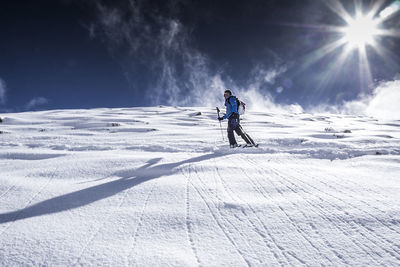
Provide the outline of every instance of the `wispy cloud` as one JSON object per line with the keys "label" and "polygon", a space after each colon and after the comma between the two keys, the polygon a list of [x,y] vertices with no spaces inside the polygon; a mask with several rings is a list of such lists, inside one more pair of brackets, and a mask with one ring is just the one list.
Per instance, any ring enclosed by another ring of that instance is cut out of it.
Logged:
{"label": "wispy cloud", "polygon": [[239,91],[240,95],[251,104],[249,109],[266,110],[273,112],[302,112],[303,108],[299,105],[295,103],[287,105],[283,104],[277,104],[272,93],[279,88],[280,93],[284,90],[283,85],[277,86],[277,79],[284,75],[287,69],[287,66],[278,66],[274,68],[266,68],[258,65],[253,68],[250,74],[249,78],[244,88]]}
{"label": "wispy cloud", "polygon": [[7,89],[6,84],[0,77],[0,104],[4,105],[6,102],[6,95]]}
{"label": "wispy cloud", "polygon": [[26,108],[27,110],[31,110],[37,108],[38,106],[42,106],[48,103],[49,101],[49,100],[43,97],[36,97],[32,99],[27,103]]}
{"label": "wispy cloud", "polygon": [[[124,10],[113,7],[107,7],[98,3],[98,8],[100,12],[100,22],[104,33],[110,44],[110,48],[114,51],[126,47],[127,51],[126,55],[137,64],[134,66],[130,65],[131,69],[126,75],[137,76],[136,65],[144,65],[148,70],[151,82],[147,85],[146,96],[153,104],[190,105],[198,105],[204,102],[203,92],[215,89],[214,80],[219,78],[218,74],[211,74],[208,58],[203,54],[193,47],[188,29],[174,15],[172,10],[162,14],[154,13],[144,13],[144,1],[129,1],[130,5]],[[174,6],[177,1],[169,1],[169,6]],[[134,77],[128,80],[135,81]]]}
{"label": "wispy cloud", "polygon": [[[130,0],[121,5],[110,5],[105,2],[97,2],[98,18],[96,26],[97,31],[108,44],[112,54],[126,62],[124,74],[137,90],[146,91],[145,97],[154,105],[158,104],[204,106],[211,106],[219,104],[223,101],[222,92],[226,89],[231,89],[234,93],[241,94],[250,108],[254,104],[260,105],[260,99],[268,100],[263,107],[270,109],[274,107],[272,95],[268,90],[269,86],[275,91],[277,79],[286,72],[286,66],[278,66],[274,68],[267,68],[260,64],[249,70],[247,82],[240,84],[227,75],[223,68],[216,68],[206,54],[197,49],[191,34],[191,28],[183,24],[179,17],[179,4],[184,4],[184,1],[176,0],[163,1],[163,12],[159,12],[154,8],[150,9],[145,0]],[[144,88],[135,84],[144,70],[151,80]],[[93,25],[88,35],[93,36]]]}

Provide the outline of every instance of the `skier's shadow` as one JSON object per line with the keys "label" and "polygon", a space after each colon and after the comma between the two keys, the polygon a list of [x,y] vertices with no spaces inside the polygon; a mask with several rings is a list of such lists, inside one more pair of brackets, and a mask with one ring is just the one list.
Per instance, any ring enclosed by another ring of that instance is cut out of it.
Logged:
{"label": "skier's shadow", "polygon": [[180,171],[176,168],[184,164],[194,163],[215,158],[224,155],[217,153],[212,153],[180,161],[175,163],[171,163],[153,166],[159,162],[162,158],[155,158],[150,160],[143,166],[135,170],[120,172],[116,174],[120,179],[115,180],[56,197],[43,201],[16,211],[0,214],[0,224],[38,216],[56,213],[81,207],[106,198],[110,197],[128,189],[150,180],[174,174]]}

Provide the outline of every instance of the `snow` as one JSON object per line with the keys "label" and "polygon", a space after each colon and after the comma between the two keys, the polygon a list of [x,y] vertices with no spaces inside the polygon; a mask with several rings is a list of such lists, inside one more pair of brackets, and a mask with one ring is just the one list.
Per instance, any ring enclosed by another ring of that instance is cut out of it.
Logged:
{"label": "snow", "polygon": [[400,260],[400,121],[381,121],[368,117],[325,114],[248,112],[242,119],[242,127],[260,144],[259,148],[229,148],[225,134],[226,121],[223,122],[224,142],[215,110],[208,108],[161,107],[48,111],[4,114],[0,128],[0,266],[30,265],[139,266],[276,266],[280,265],[339,266],[399,266]]}

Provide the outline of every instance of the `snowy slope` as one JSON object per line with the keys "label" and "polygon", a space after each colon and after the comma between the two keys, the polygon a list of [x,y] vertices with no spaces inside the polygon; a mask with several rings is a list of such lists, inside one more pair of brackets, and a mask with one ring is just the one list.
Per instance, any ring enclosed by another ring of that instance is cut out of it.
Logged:
{"label": "snowy slope", "polygon": [[76,110],[56,110],[39,112],[4,114],[0,130],[0,266],[28,265],[157,266],[295,266],[299,265],[320,266],[399,266],[400,260],[400,121],[379,121],[366,117],[319,114],[279,114],[252,112],[243,117],[242,126],[260,144],[260,148],[245,148],[229,149],[222,138],[215,111],[208,108],[153,107],[142,108]]}

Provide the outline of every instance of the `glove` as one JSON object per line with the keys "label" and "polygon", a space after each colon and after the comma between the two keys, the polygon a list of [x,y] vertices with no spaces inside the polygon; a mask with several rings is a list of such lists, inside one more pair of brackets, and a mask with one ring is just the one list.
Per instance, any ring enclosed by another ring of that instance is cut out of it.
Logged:
{"label": "glove", "polygon": [[224,119],[222,117],[218,117],[218,120],[221,121]]}

